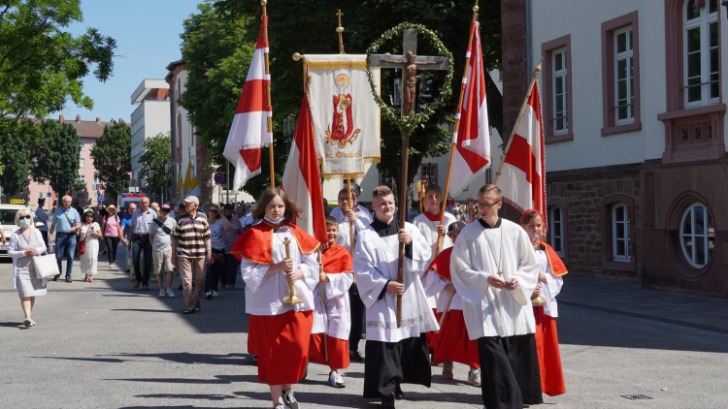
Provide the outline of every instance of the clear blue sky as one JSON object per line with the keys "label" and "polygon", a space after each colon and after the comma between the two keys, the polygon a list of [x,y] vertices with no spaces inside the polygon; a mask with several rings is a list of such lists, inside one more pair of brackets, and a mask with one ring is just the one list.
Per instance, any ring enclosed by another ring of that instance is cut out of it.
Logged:
{"label": "clear blue sky", "polygon": [[181,59],[180,47],[181,43],[180,35],[183,31],[183,21],[196,11],[200,0],[126,0],[122,1],[102,0],[82,0],[83,21],[68,28],[75,35],[82,33],[89,27],[97,28],[102,34],[113,37],[117,43],[112,77],[103,84],[91,75],[84,80],[84,91],[94,102],[94,108],[90,110],[78,107],[72,103],[68,103],[63,111],[50,116],[57,118],[60,113],[69,120],[79,114],[82,120],[94,120],[98,116],[103,121],[121,118],[128,122],[135,107],[130,102],[131,95],[142,80],[150,78],[163,79],[168,73],[165,68],[171,62]]}

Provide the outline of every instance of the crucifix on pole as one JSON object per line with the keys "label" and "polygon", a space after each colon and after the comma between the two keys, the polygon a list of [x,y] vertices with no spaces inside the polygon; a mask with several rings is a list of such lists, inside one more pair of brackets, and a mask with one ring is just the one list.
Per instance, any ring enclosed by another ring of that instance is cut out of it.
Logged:
{"label": "crucifix on pole", "polygon": [[[373,54],[369,56],[368,62],[371,67],[403,69],[401,93],[401,116],[404,120],[411,116],[416,115],[415,108],[417,85],[417,69],[428,70],[449,70],[449,61],[447,57],[437,56],[417,56],[417,38],[418,30],[414,28],[404,28],[403,33],[403,40],[402,55],[380,54]],[[399,228],[404,230],[406,221],[407,186],[409,159],[409,151],[411,128],[405,129],[401,127],[402,133],[402,166],[400,183],[399,216]],[[403,268],[405,243],[400,242],[399,249],[397,282],[403,283]],[[402,318],[402,296],[397,294],[397,326],[401,328]]]}

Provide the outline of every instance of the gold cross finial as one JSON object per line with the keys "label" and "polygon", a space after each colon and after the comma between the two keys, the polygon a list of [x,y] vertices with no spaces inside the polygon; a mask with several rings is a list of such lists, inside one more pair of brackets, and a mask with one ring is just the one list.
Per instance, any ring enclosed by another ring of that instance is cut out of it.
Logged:
{"label": "gold cross finial", "polygon": [[336,29],[337,34],[338,32],[339,48],[339,53],[341,54],[345,54],[343,42],[343,35],[344,29],[342,25],[342,16],[345,14],[340,10],[342,9],[338,9],[336,15],[338,18],[338,26]]}

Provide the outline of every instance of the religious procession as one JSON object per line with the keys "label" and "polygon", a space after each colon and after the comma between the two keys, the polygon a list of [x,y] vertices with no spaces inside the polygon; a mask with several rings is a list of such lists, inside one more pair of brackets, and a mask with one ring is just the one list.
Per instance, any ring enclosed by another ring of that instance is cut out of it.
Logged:
{"label": "religious procession", "polygon": [[[557,330],[558,305],[556,299],[567,271],[556,251],[546,242],[544,149],[538,86],[539,64],[536,69],[495,180],[480,186],[467,219],[448,210],[448,198],[456,195],[492,164],[483,56],[477,4],[472,9],[472,18],[457,111],[454,115],[449,168],[445,185],[422,184],[420,201],[422,213],[408,221],[408,189],[379,184],[371,190],[371,211],[357,201],[362,192],[356,180],[363,177],[365,164],[380,161],[382,121],[401,132],[401,174],[395,186],[409,186],[410,139],[431,114],[431,105],[442,104],[454,96],[446,86],[423,97],[419,71],[446,71],[445,83],[450,82],[454,57],[440,44],[437,35],[421,24],[401,23],[387,32],[362,55],[344,52],[343,29],[339,10],[339,55],[294,54],[293,59],[303,65],[304,88],[300,112],[282,180],[277,181],[274,172],[270,66],[267,13],[265,0],[257,44],[223,153],[235,168],[234,190],[262,172],[264,157],[269,156],[270,185],[252,206],[252,223],[229,250],[240,262],[240,271],[245,287],[245,311],[249,318],[247,352],[256,358],[258,381],[268,385],[273,409],[306,407],[294,394],[310,363],[329,366],[328,386],[346,388],[346,371],[352,361],[364,363],[363,399],[390,409],[406,397],[407,383],[430,387],[433,376],[454,379],[454,362],[468,366],[467,385],[479,387],[485,409],[518,409],[543,403],[543,395],[554,396],[566,393],[560,358]],[[337,207],[328,214],[323,205],[322,178],[342,178]],[[402,77],[389,100],[383,97],[382,70],[395,69]],[[443,52],[435,57],[417,54],[417,35]],[[515,222],[502,217],[504,204],[521,215]],[[394,38],[405,38],[400,49],[384,49]],[[364,337],[363,351],[357,348]]]}

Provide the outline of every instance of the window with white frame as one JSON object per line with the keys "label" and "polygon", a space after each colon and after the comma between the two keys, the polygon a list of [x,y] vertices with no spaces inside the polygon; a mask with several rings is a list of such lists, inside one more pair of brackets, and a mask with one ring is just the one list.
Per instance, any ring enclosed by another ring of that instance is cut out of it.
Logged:
{"label": "window with white frame", "polygon": [[79,168],[84,168],[85,166],[85,158],[79,158]]}
{"label": "window with white frame", "polygon": [[549,223],[550,243],[554,250],[560,255],[565,255],[564,237],[563,214],[561,207],[555,206],[549,209]]}
{"label": "window with white frame", "polygon": [[566,47],[552,51],[553,66],[552,80],[553,98],[553,135],[560,135],[568,132],[568,113],[567,96],[568,92],[567,85],[567,78],[568,74],[567,69],[567,50]]}
{"label": "window with white frame", "polygon": [[715,225],[706,206],[701,203],[694,203],[687,208],[683,214],[680,225],[680,242],[683,255],[690,266],[697,269],[701,269],[707,265],[711,258],[715,247]]}
{"label": "window with white frame", "polygon": [[79,144],[79,151],[83,151],[84,149],[85,143],[82,141],[80,141]]}
{"label": "window with white frame", "polygon": [[628,205],[621,204],[614,204],[611,208],[611,219],[612,259],[615,261],[631,261],[630,238],[630,218]]}
{"label": "window with white frame", "polygon": [[614,32],[614,84],[615,100],[616,104],[615,109],[615,120],[616,124],[630,123],[634,121],[634,71],[633,38],[633,32],[632,25]]}
{"label": "window with white frame", "polygon": [[686,106],[697,106],[717,103],[719,96],[719,84],[720,70],[719,57],[718,0],[708,0],[705,5],[695,0],[688,0],[684,2],[683,24],[684,68],[684,97]]}

